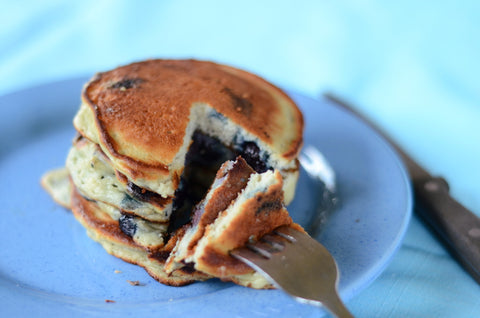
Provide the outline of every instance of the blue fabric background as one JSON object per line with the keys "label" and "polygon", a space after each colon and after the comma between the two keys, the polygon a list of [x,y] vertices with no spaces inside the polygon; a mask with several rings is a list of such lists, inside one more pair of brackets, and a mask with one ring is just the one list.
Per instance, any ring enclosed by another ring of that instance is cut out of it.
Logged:
{"label": "blue fabric background", "polygon": [[[91,74],[137,60],[160,57],[207,59],[229,64],[252,71],[279,85],[316,97],[327,91],[335,93],[354,103],[360,110],[378,122],[416,158],[433,173],[442,175],[450,181],[452,195],[478,214],[480,210],[480,80],[480,2],[476,1],[259,1],[100,1],[96,0],[72,1],[46,0],[42,1],[0,1],[0,95],[45,82]],[[457,264],[418,219],[414,216],[402,246],[391,263],[377,280],[347,304],[357,317],[480,317],[480,288]]]}

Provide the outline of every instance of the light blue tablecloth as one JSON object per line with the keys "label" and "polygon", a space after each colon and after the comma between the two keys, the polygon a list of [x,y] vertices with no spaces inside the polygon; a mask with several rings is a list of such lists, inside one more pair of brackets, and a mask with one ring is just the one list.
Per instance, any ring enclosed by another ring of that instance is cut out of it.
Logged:
{"label": "light blue tablecloth", "polygon": [[[449,181],[453,195],[476,213],[480,213],[480,79],[480,2],[474,1],[160,1],[46,1],[2,1],[0,7],[0,95],[42,83],[90,74],[133,61],[154,57],[194,58],[214,60],[247,69],[263,76],[275,83],[314,97],[326,91],[333,92],[351,101],[362,111],[377,121],[417,159],[434,173],[444,175]],[[382,275],[347,304],[357,317],[480,317],[480,288],[459,266],[418,219],[414,215],[402,246]]]}

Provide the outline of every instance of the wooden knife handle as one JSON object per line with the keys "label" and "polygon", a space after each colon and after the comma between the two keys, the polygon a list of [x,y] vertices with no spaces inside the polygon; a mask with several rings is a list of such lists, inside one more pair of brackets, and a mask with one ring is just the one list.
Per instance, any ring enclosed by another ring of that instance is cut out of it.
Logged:
{"label": "wooden knife handle", "polygon": [[420,181],[415,182],[414,187],[416,199],[420,205],[418,211],[424,218],[450,246],[452,253],[456,254],[457,258],[476,281],[480,284],[480,218],[467,209],[450,196],[448,183],[442,178],[435,177]]}

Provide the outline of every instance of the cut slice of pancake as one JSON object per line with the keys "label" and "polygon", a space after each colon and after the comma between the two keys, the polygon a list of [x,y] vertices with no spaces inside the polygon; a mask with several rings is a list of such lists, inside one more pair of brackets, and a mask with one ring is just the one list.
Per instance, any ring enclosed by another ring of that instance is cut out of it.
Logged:
{"label": "cut slice of pancake", "polygon": [[74,120],[75,127],[81,134],[99,145],[112,162],[113,169],[123,174],[136,185],[159,194],[166,198],[172,197],[178,188],[184,167],[185,158],[195,130],[217,138],[225,145],[235,150],[237,155],[241,155],[259,172],[272,168],[280,171],[284,179],[285,202],[290,202],[293,197],[298,174],[297,156],[302,144],[303,118],[301,113],[293,101],[279,89],[261,78],[245,71],[209,62],[190,60],[148,60],[117,68],[111,71],[97,74],[85,87],[82,97],[82,105]]}
{"label": "cut slice of pancake", "polygon": [[289,225],[303,231],[299,225],[294,224],[284,205],[282,185],[282,178],[279,172],[270,170],[263,173],[256,173],[240,158],[235,162],[228,162],[223,165],[211,189],[203,202],[199,204],[192,219],[192,223],[187,226],[184,234],[175,247],[166,265],[166,270],[173,273],[184,265],[192,266],[199,271],[226,281],[232,281],[238,284],[254,288],[271,288],[265,278],[243,263],[230,256],[229,252],[236,248],[244,246],[249,242],[256,241],[266,234],[283,225]]}
{"label": "cut slice of pancake", "polygon": [[167,262],[166,269],[170,272],[180,267],[185,266],[185,260],[193,255],[197,243],[201,239],[205,232],[206,227],[214,221],[220,213],[227,209],[230,204],[234,201],[247,184],[250,176],[254,171],[240,156],[234,161],[227,161],[221,166],[211,187],[205,198],[195,207],[190,223],[186,227],[186,231],[182,238],[175,247]]}

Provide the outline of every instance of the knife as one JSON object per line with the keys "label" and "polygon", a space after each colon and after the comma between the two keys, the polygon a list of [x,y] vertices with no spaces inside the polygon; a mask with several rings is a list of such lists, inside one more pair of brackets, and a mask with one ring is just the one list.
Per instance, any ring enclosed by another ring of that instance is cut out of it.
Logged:
{"label": "knife", "polygon": [[348,111],[364,122],[372,128],[393,146],[402,159],[409,173],[414,193],[415,205],[415,210],[434,230],[440,237],[445,244],[447,248],[470,275],[480,284],[480,218],[463,206],[450,195],[448,182],[443,178],[436,176],[432,176],[429,172],[417,163],[377,126],[372,122],[353,108],[346,102],[331,94],[325,94],[326,99],[343,109]]}

